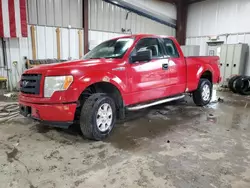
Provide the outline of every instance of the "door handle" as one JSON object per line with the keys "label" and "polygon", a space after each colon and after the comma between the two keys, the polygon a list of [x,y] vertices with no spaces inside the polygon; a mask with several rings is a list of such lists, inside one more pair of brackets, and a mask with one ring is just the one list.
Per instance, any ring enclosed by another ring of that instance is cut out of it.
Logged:
{"label": "door handle", "polygon": [[162,68],[163,70],[167,70],[168,68],[168,64],[166,63],[167,64],[162,64]]}

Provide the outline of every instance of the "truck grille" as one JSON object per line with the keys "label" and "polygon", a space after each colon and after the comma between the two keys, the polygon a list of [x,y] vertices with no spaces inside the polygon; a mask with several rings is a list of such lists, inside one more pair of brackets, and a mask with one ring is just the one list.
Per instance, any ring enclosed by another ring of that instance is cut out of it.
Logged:
{"label": "truck grille", "polygon": [[39,74],[23,74],[21,78],[20,85],[20,90],[22,93],[29,94],[39,95],[40,93],[40,87],[41,75]]}

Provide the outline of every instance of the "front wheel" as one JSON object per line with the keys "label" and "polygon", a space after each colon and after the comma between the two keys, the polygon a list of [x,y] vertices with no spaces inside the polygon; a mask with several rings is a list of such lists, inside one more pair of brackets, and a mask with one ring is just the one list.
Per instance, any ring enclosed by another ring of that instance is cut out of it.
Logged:
{"label": "front wheel", "polygon": [[207,79],[200,79],[200,80],[197,90],[193,92],[193,99],[194,103],[198,106],[203,106],[207,105],[211,101],[212,95],[212,83]]}
{"label": "front wheel", "polygon": [[86,138],[94,140],[102,140],[108,136],[112,130],[115,124],[116,118],[116,108],[114,100],[105,94],[101,93],[97,93],[92,95],[87,99],[83,105],[81,112],[80,123],[80,127],[83,134]]}

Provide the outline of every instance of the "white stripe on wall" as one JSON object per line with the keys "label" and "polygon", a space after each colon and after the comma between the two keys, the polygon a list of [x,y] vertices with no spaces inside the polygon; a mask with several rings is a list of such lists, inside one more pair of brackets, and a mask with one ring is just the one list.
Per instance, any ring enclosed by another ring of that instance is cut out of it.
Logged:
{"label": "white stripe on wall", "polygon": [[14,1],[15,15],[16,29],[16,35],[17,37],[21,37],[21,27],[20,12],[20,0],[16,0]]}
{"label": "white stripe on wall", "polygon": [[10,37],[10,31],[9,16],[8,1],[9,0],[2,0],[2,12],[3,20],[4,36],[6,37]]}

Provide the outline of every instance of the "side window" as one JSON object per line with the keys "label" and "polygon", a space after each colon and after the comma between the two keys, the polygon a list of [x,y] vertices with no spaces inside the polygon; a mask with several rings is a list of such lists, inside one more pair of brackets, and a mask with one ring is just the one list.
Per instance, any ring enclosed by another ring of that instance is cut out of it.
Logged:
{"label": "side window", "polygon": [[174,58],[178,58],[179,56],[179,54],[174,43],[171,39],[165,38],[163,39],[164,43],[164,46],[167,54],[165,55],[167,55]]}
{"label": "side window", "polygon": [[139,51],[145,50],[147,49],[152,51],[152,57],[154,58],[158,58],[163,57],[163,52],[161,47],[157,38],[143,38],[145,39],[141,39],[136,45],[134,50],[133,50],[131,55],[137,55],[135,54]]}

